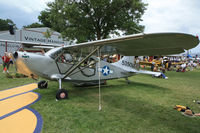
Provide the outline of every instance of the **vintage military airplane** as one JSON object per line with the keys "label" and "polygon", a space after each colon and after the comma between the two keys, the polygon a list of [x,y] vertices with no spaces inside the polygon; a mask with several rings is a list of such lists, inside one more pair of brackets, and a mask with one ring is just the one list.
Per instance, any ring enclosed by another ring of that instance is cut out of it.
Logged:
{"label": "vintage military airplane", "polygon": [[[141,70],[137,68],[134,60],[134,56],[138,56],[143,55],[147,56],[150,55],[166,55],[179,53],[184,52],[185,49],[189,49],[194,47],[199,44],[199,39],[192,35],[180,33],[151,33],[147,34],[139,34],[126,36],[117,38],[100,40],[89,42],[53,48],[44,54],[40,54],[27,52],[15,52],[13,55],[15,63],[19,72],[24,74],[30,77],[35,78],[38,76],[46,78],[52,80],[58,80],[59,84],[59,89],[55,97],[59,100],[68,98],[68,94],[66,90],[62,88],[62,81],[69,81],[76,84],[95,84],[99,82],[99,78],[102,83],[106,80],[120,78],[125,78],[137,74],[149,74],[157,76],[161,75],[161,73]],[[101,54],[111,54],[113,53],[117,53],[125,56],[122,59],[114,63],[110,63],[100,60]],[[43,81],[38,83],[39,88],[43,88],[47,87],[47,82]],[[24,46],[25,45],[31,44],[27,42],[23,42]],[[34,44],[33,47],[37,45],[42,47],[41,44]]]}

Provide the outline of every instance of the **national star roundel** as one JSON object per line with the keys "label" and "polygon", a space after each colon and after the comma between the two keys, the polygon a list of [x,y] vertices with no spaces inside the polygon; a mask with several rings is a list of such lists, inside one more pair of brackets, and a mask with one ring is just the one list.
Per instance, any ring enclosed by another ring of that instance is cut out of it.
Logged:
{"label": "national star roundel", "polygon": [[108,66],[104,66],[102,69],[102,73],[105,77],[106,76],[110,74],[110,68]]}

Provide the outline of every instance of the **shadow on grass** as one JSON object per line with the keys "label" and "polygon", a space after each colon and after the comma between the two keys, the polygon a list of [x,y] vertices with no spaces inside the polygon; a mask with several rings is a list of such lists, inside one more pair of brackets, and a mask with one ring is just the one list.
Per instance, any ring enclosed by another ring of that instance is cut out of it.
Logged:
{"label": "shadow on grass", "polygon": [[[121,80],[115,80],[111,82],[109,81],[108,80],[107,85],[101,85],[101,89],[103,93],[115,93],[118,91],[126,91],[133,90],[136,92],[134,93],[142,92],[140,91],[147,93],[153,93],[158,94],[167,92],[168,94],[170,91],[170,89],[147,83],[137,82],[133,81],[132,80],[130,84],[127,84],[125,80],[119,79]],[[92,96],[98,97],[99,86],[98,85],[94,86],[81,86],[79,87],[75,86],[71,83],[67,82],[63,82],[63,83],[62,87],[68,90],[70,100],[72,98],[76,99],[76,97],[83,98],[93,95]],[[48,89],[37,90],[38,93],[41,93],[42,97],[47,100],[50,99],[54,100],[55,98],[56,93],[58,90],[58,83],[55,81],[51,81],[50,80]]]}
{"label": "shadow on grass", "polygon": [[[146,89],[150,88],[154,90],[162,90],[163,92],[163,90],[167,91],[168,90],[169,91],[171,89],[163,87],[152,84],[139,82],[133,81],[132,80],[130,84],[126,84],[126,86],[129,86],[135,88],[133,87],[138,88],[138,86],[141,90],[141,88]],[[119,82],[124,83],[124,81],[120,80],[119,81]]]}
{"label": "shadow on grass", "polygon": [[[113,81],[112,84],[105,85],[101,85],[101,91],[104,93],[115,93],[119,91],[127,91],[132,90],[137,93],[142,91],[146,93],[154,93],[160,95],[158,94],[165,93],[170,93],[171,90],[168,88],[166,88],[151,84],[136,82],[131,82],[131,84],[126,84],[125,82],[118,80],[120,81],[116,84],[113,84]],[[72,86],[68,91],[69,93],[69,97],[74,97],[72,98],[81,97],[85,97],[93,95],[94,96],[98,96],[99,86],[76,87]],[[119,83],[120,82],[122,83]]]}

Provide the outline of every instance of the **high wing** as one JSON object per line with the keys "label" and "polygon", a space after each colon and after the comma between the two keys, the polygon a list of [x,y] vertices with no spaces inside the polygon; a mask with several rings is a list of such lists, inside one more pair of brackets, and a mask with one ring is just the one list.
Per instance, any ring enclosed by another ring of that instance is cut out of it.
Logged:
{"label": "high wing", "polygon": [[181,33],[150,33],[148,34],[138,34],[121,37],[117,38],[100,40],[89,42],[72,45],[64,46],[63,48],[70,51],[76,52],[76,51],[81,49],[82,52],[86,53],[86,54],[91,52],[91,50],[98,46],[102,47],[101,52],[108,53],[117,53],[128,56],[145,55],[164,55],[175,54],[183,52],[196,46],[200,43],[198,37],[193,36],[193,35]]}
{"label": "high wing", "polygon": [[[121,37],[109,39],[100,40],[71,45],[64,46],[62,47],[70,52],[79,52],[81,51],[83,53],[88,54],[92,51],[98,46],[102,47],[100,52],[107,54],[117,53],[128,56],[150,55],[165,55],[181,53],[198,45],[199,41],[198,37],[193,36],[193,35],[181,33],[151,33],[147,34],[138,34]],[[51,49],[56,47],[60,47],[62,45],[56,44],[35,43],[31,42],[14,41],[4,40],[0,40],[0,42],[7,42],[18,43],[22,44],[25,48],[42,48]]]}

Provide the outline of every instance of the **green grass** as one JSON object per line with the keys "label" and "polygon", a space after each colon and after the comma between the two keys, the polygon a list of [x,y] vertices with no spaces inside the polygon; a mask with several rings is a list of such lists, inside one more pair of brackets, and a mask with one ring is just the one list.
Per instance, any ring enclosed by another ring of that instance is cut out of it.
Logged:
{"label": "green grass", "polygon": [[[131,80],[131,84],[126,84],[125,80],[121,79],[108,81],[106,86],[102,86],[101,90],[102,92],[102,111],[98,111],[98,87],[93,86],[89,87],[75,87],[69,83],[63,83],[63,87],[67,88],[69,92],[69,100],[55,101],[55,95],[58,87],[58,83],[53,81],[49,83],[48,89],[40,90],[35,90],[42,95],[41,100],[30,106],[41,114],[44,122],[42,132],[47,133],[92,133],[147,133],[196,133],[200,132],[199,128],[200,122],[200,118],[191,118],[181,115],[181,113],[172,108],[177,104],[189,106],[194,112],[200,112],[200,107],[191,101],[200,99],[200,70],[195,70],[195,71],[183,73],[171,72],[167,72],[166,74],[169,78],[168,80],[153,78],[148,75],[139,75],[128,78]],[[29,83],[35,82],[37,81],[28,78],[10,79],[5,78],[5,74],[0,73],[0,90],[9,88]]]}

